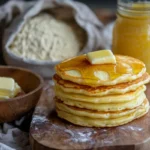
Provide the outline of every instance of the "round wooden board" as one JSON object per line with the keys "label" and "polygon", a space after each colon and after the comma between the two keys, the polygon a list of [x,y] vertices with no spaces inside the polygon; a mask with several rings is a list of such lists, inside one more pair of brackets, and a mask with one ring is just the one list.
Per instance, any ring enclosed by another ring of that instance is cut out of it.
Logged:
{"label": "round wooden board", "polygon": [[[111,128],[90,128],[77,126],[72,124],[57,117],[57,116],[54,110],[54,103],[53,99],[54,95],[53,87],[47,85],[44,89],[43,93],[35,110],[31,124],[30,133],[30,139],[33,150],[38,150],[61,149],[69,150],[76,149],[90,149],[113,150],[150,150],[150,112],[143,117],[125,125],[117,127]],[[150,84],[146,91],[148,99],[150,99]]]}

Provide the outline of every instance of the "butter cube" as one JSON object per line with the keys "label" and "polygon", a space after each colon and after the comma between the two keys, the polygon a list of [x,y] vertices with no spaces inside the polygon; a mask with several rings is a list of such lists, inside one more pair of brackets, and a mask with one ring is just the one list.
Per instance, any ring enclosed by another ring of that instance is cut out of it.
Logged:
{"label": "butter cube", "polygon": [[0,101],[2,99],[6,99],[15,97],[17,94],[21,92],[21,87],[15,82],[13,78],[4,77],[0,77]]}
{"label": "butter cube", "polygon": [[110,51],[112,50],[98,50],[100,51],[96,51],[87,53],[87,57],[88,61],[92,64],[116,64],[116,59],[112,52]]}
{"label": "butter cube", "polygon": [[2,96],[6,96],[10,97],[14,91],[15,87],[15,83],[14,79],[5,77],[0,77],[0,95]]}

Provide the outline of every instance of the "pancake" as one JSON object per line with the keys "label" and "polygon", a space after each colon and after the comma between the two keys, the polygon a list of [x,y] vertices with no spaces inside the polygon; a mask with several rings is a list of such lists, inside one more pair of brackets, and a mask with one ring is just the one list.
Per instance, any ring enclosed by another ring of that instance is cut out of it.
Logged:
{"label": "pancake", "polygon": [[106,103],[110,103],[108,104],[115,103],[121,103],[130,101],[136,98],[137,97],[146,90],[146,86],[142,85],[144,86],[139,87],[137,90],[128,92],[128,93],[117,95],[108,95],[99,97],[97,96],[90,96],[74,93],[69,93],[65,92],[58,87],[55,87],[55,92],[56,96],[61,98],[64,99],[70,99],[76,101],[88,102],[93,103],[100,103],[98,104],[103,103],[103,104]]}
{"label": "pancake", "polygon": [[74,114],[68,113],[68,112],[57,109],[56,110],[59,117],[68,121],[74,124],[82,126],[93,127],[112,127],[121,125],[131,122],[131,121],[143,116],[148,112],[149,108],[149,103],[147,99],[146,98],[146,102],[145,102],[139,107],[137,107],[136,111],[133,112],[122,117],[117,118],[105,119],[96,118],[92,118],[81,116],[76,115]]}
{"label": "pancake", "polygon": [[116,64],[105,64],[93,65],[88,62],[86,55],[82,55],[77,57],[66,60],[59,64],[55,67],[56,72],[62,79],[67,80],[83,85],[87,85],[92,87],[96,87],[104,85],[114,85],[131,81],[141,77],[146,71],[145,64],[141,61],[137,59],[127,56],[116,55]]}
{"label": "pancake", "polygon": [[[111,112],[97,111],[86,109],[70,106],[65,104],[60,101],[56,101],[56,109],[69,113],[73,115],[81,116],[85,117],[94,118],[99,118],[106,119],[117,118],[125,116],[131,114],[141,107],[141,105],[133,109],[128,109],[121,111]],[[146,98],[143,103],[143,104],[145,103],[146,105],[147,101]]]}
{"label": "pancake", "polygon": [[[89,62],[86,54],[69,59],[62,62],[55,67],[56,73],[53,77],[54,83],[55,95],[56,111],[59,117],[77,125],[91,127],[112,127],[122,125],[127,123],[144,115],[148,112],[149,108],[149,102],[146,97],[145,93],[146,87],[144,84],[148,83],[150,80],[150,75],[146,72],[146,68],[144,63],[137,59],[128,56],[114,55],[116,56],[104,55],[100,55],[100,52],[95,53],[91,52],[93,53],[88,54]],[[97,53],[99,54],[97,57]]]}
{"label": "pancake", "polygon": [[106,112],[111,111],[119,111],[127,109],[132,109],[142,104],[144,100],[146,97],[145,93],[143,93],[141,94],[137,97],[131,101],[122,103],[113,103],[103,104],[99,103],[101,104],[90,103],[78,101],[75,101],[71,99],[65,99],[56,97],[60,100],[65,104],[70,106],[74,106],[80,108],[91,109],[89,110],[104,111]]}
{"label": "pancake", "polygon": [[113,94],[122,94],[126,93],[130,91],[134,91],[135,90],[144,84],[148,83],[150,81],[150,77],[148,73],[144,73],[144,75],[137,79],[130,82],[117,84],[118,85],[106,86],[92,87],[84,85],[80,85],[66,80],[61,79],[56,73],[53,78],[53,79],[55,83],[55,86],[61,88],[62,91],[69,93],[69,92],[72,93],[82,94],[90,96],[101,96]]}

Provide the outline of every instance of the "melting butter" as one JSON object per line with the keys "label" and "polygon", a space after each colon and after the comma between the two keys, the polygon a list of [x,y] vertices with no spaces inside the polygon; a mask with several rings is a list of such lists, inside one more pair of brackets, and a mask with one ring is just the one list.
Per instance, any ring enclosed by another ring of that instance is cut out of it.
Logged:
{"label": "melting butter", "polygon": [[100,51],[96,51],[87,53],[87,57],[88,61],[92,64],[116,64],[116,59],[112,52],[110,51],[112,50],[98,50]]}
{"label": "melting butter", "polygon": [[109,80],[109,74],[107,72],[103,71],[95,71],[94,74],[96,77],[103,81]]}
{"label": "melting butter", "polygon": [[79,71],[75,70],[69,70],[64,72],[67,73],[65,74],[76,77],[81,77],[81,73]]}

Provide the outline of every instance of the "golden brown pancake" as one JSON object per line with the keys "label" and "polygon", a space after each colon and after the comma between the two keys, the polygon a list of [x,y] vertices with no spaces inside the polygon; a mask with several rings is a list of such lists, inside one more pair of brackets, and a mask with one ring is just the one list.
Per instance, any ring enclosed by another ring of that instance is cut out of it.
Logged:
{"label": "golden brown pancake", "polygon": [[127,56],[115,55],[117,64],[108,64],[92,65],[87,59],[86,55],[82,55],[77,57],[66,60],[59,64],[55,67],[56,72],[62,79],[67,80],[83,85],[87,85],[91,87],[95,87],[105,85],[115,85],[121,83],[123,83],[135,80],[143,75],[146,71],[145,64],[141,61],[137,59]]}
{"label": "golden brown pancake", "polygon": [[146,90],[146,86],[144,85],[138,88],[134,91],[131,91],[127,93],[122,94],[118,94],[101,96],[90,96],[81,94],[65,92],[60,88],[55,86],[55,93],[58,98],[61,97],[59,98],[66,99],[70,99],[75,101],[79,101],[83,102],[104,104],[119,103],[127,102],[132,100],[136,98],[137,97]]}
{"label": "golden brown pancake", "polygon": [[145,93],[141,93],[139,96],[132,100],[127,102],[117,103],[111,103],[103,104],[99,103],[101,104],[95,103],[97,104],[93,103],[83,102],[79,101],[75,101],[71,99],[64,99],[59,97],[58,99],[62,101],[65,104],[70,106],[74,106],[79,108],[83,108],[91,110],[102,111],[108,112],[109,111],[119,111],[127,109],[132,109],[142,104],[144,100],[146,97]]}
{"label": "golden brown pancake", "polygon": [[112,127],[122,125],[130,122],[138,118],[143,116],[148,112],[149,108],[149,103],[147,99],[146,100],[146,104],[144,101],[143,104],[136,108],[136,111],[135,111],[130,114],[117,118],[102,119],[98,118],[92,118],[83,116],[79,116],[74,114],[69,113],[65,111],[60,110],[57,108],[56,110],[59,117],[64,119],[74,124],[82,126],[93,127]]}
{"label": "golden brown pancake", "polygon": [[73,93],[82,94],[90,96],[100,96],[116,94],[122,94],[126,93],[130,91],[134,91],[135,90],[144,84],[148,83],[150,81],[150,77],[148,73],[144,73],[144,75],[137,79],[126,83],[121,83],[116,85],[108,86],[91,87],[86,85],[82,85],[65,80],[61,79],[56,73],[53,78],[53,79],[55,83],[55,86],[60,88],[65,92],[70,93],[68,92]]}
{"label": "golden brown pancake", "polygon": [[[110,112],[112,111],[107,112],[103,111],[98,111],[92,110],[81,108],[76,107],[67,105],[62,102],[61,101],[57,99],[56,102],[56,109],[69,113],[73,115],[81,116],[86,117],[92,118],[96,118],[99,119],[97,118],[105,119],[118,118],[129,115],[130,114],[131,114],[139,109],[140,106],[141,108],[141,105],[132,109],[126,109],[122,111],[118,111]],[[147,102],[146,98],[143,103],[144,104],[148,103]]]}

